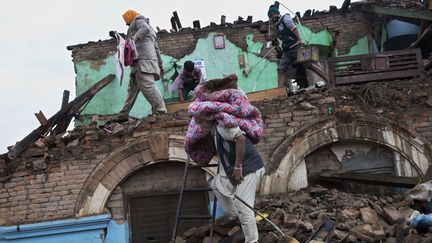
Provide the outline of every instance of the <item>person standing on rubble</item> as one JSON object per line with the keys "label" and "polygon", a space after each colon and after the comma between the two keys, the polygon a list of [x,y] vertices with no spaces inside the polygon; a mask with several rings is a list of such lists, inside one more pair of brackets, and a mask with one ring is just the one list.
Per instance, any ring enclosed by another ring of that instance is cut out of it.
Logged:
{"label": "person standing on rubble", "polygon": [[[190,124],[186,141],[192,140],[194,131],[202,132],[207,130],[212,138],[210,142],[214,143],[219,161],[219,172],[212,180],[210,186],[224,210],[225,215],[217,219],[217,224],[224,227],[232,227],[238,224],[239,219],[244,234],[246,243],[257,243],[259,237],[254,212],[234,196],[239,197],[253,208],[257,184],[265,172],[263,160],[256,149],[251,136],[262,134],[261,114],[255,107],[251,106],[244,92],[237,88],[237,75],[231,75],[224,78],[206,81],[196,88],[197,98],[189,107],[189,112],[193,113],[197,121]],[[225,118],[212,112],[225,113]],[[202,125],[199,129],[194,128],[197,123]],[[237,121],[228,125],[224,122]],[[244,114],[238,110],[243,110]]]}
{"label": "person standing on rubble", "polygon": [[179,102],[183,102],[188,99],[189,93],[195,89],[197,85],[201,83],[202,79],[202,73],[200,68],[196,66],[195,65],[192,61],[186,61],[183,68],[170,87],[170,91],[177,89],[178,89],[179,93]]}
{"label": "person standing on rubble", "polygon": [[135,102],[139,92],[141,91],[145,98],[152,105],[152,114],[163,113],[167,112],[165,103],[161,94],[154,83],[163,75],[164,71],[162,66],[162,62],[158,45],[156,41],[157,37],[155,32],[151,26],[148,19],[134,10],[127,10],[122,16],[127,26],[129,26],[126,38],[129,38],[134,41],[137,50],[138,56],[134,61],[132,65],[127,97],[124,103],[124,105],[118,116],[119,119],[127,117]]}
{"label": "person standing on rubble", "polygon": [[[302,40],[295,24],[289,14],[282,15],[281,17],[278,6],[274,5],[270,5],[268,12],[268,16],[271,22],[275,23],[276,27],[277,34],[277,38],[281,40],[283,46],[279,47],[278,39],[275,39],[272,43],[280,53],[278,53],[278,60],[281,55],[277,71],[278,69],[278,83],[280,87],[285,87],[288,83],[289,92],[293,92],[291,83],[288,79],[288,70],[291,65],[297,60],[297,54],[299,50],[304,44]],[[330,81],[328,76],[321,67],[318,62],[312,62],[308,63],[303,63],[303,66],[308,69],[320,76],[326,82]]]}
{"label": "person standing on rubble", "polygon": [[[271,22],[273,22],[276,26],[277,36],[282,42],[282,55],[279,64],[277,68],[278,72],[278,82],[280,87],[284,87],[287,82],[287,72],[290,66],[293,62],[297,60],[297,53],[300,47],[304,44],[302,40],[295,24],[291,17],[287,14],[281,16],[278,7],[274,5],[270,5],[268,12],[268,16]],[[273,43],[274,46],[278,44]],[[292,92],[292,90],[289,91]]]}
{"label": "person standing on rubble", "polygon": [[235,225],[238,217],[245,237],[245,243],[253,243],[258,242],[258,232],[254,212],[238,200],[234,198],[234,194],[253,207],[255,199],[255,195],[257,184],[265,172],[263,161],[252,142],[239,127],[228,128],[218,125],[214,125],[213,132],[220,164],[219,172],[211,182],[211,187],[225,212],[225,215],[217,223],[222,226],[231,227]]}

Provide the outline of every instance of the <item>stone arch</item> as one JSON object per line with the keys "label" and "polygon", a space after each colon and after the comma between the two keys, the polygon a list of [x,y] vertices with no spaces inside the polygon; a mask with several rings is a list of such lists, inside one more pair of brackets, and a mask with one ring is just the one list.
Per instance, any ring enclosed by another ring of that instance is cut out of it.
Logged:
{"label": "stone arch", "polygon": [[266,169],[268,173],[262,180],[259,193],[263,194],[282,193],[295,188],[293,180],[297,180],[307,178],[305,166],[303,162],[305,157],[320,147],[333,143],[341,141],[368,141],[383,145],[395,151],[404,156],[415,169],[418,174],[423,177],[429,167],[429,163],[431,156],[431,144],[414,132],[397,124],[392,123],[386,120],[380,120],[375,118],[373,121],[367,121],[363,119],[358,119],[345,123],[340,122],[333,118],[318,119],[312,122],[298,130],[292,135],[284,139],[274,151],[271,156]]}
{"label": "stone arch", "polygon": [[[105,205],[112,191],[123,181],[129,176],[142,168],[156,163],[167,162],[186,162],[187,156],[184,150],[184,136],[169,135],[165,133],[153,133],[126,144],[112,152],[110,155],[101,161],[88,178],[79,194],[75,209],[75,213],[78,217],[103,213],[105,209]],[[211,174],[215,174],[214,170],[206,169],[204,170]]]}

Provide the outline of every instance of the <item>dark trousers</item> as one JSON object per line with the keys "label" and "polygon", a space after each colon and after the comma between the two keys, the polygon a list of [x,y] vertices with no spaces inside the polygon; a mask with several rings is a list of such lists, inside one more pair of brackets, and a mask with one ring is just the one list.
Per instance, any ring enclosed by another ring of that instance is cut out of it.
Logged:
{"label": "dark trousers", "polygon": [[189,84],[184,84],[183,89],[183,96],[184,100],[188,100],[189,97],[188,96],[191,90],[192,92],[196,87],[197,85],[198,87],[198,83],[194,82]]}

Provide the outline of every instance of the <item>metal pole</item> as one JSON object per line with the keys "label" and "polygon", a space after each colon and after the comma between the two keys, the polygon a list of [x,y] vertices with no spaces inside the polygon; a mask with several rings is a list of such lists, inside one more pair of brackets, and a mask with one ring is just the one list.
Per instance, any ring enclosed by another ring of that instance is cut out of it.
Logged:
{"label": "metal pole", "polygon": [[176,238],[178,225],[183,201],[183,198],[185,186],[187,180],[189,164],[190,164],[190,158],[188,155],[184,171],[183,178],[183,182],[181,186],[181,191],[180,191],[178,207],[176,213],[176,217],[173,231],[172,236],[172,242],[174,243]]}
{"label": "metal pole", "polygon": [[275,47],[274,45],[265,55],[261,57],[261,59],[250,68],[245,72],[248,74],[263,60],[264,60],[265,57],[269,55],[272,50],[276,48]]}
{"label": "metal pole", "polygon": [[258,215],[272,225],[283,237],[288,237],[280,230],[281,229],[277,226],[272,222],[268,219],[262,215],[256,210],[251,206],[239,197],[236,195],[233,196],[247,207],[252,210]]}

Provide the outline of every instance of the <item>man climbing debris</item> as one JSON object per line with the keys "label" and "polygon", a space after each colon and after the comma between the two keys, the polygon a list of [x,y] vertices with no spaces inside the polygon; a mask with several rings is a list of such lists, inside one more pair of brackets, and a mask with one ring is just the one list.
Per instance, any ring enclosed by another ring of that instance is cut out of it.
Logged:
{"label": "man climbing debris", "polygon": [[128,92],[124,105],[117,118],[127,118],[129,113],[133,106],[140,90],[151,106],[153,114],[158,113],[166,113],[167,111],[162,95],[155,85],[155,81],[159,79],[163,73],[162,62],[158,45],[156,41],[156,34],[150,24],[148,19],[134,10],[128,10],[122,15],[125,22],[129,27],[128,29],[126,38],[134,41],[138,55],[133,62],[131,70]]}
{"label": "man climbing debris", "polygon": [[195,65],[192,61],[186,61],[183,68],[172,84],[170,85],[169,89],[171,92],[177,89],[178,89],[179,99],[180,102],[185,102],[183,101],[188,100],[189,94],[189,93],[195,89],[202,80],[203,76],[200,68],[196,66]]}
{"label": "man climbing debris", "polygon": [[185,149],[189,156],[198,164],[207,164],[215,154],[219,157],[219,172],[211,182],[211,187],[225,212],[225,216],[217,221],[222,225],[231,226],[239,219],[247,243],[258,242],[258,232],[254,212],[240,201],[236,199],[236,195],[250,205],[254,205],[256,187],[258,182],[264,173],[264,163],[254,145],[263,135],[263,126],[260,111],[250,104],[244,92],[237,88],[237,75],[231,75],[222,79],[209,80],[196,88],[196,99],[189,107],[189,112],[192,116],[192,120],[189,126],[185,141]]}

